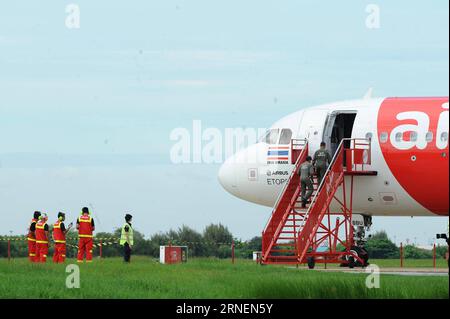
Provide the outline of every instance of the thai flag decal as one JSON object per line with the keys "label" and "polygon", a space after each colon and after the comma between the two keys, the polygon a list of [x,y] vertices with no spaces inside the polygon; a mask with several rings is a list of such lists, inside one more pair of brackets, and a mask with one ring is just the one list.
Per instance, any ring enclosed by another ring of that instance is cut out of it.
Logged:
{"label": "thai flag decal", "polygon": [[288,161],[289,159],[289,146],[270,146],[268,150],[268,156],[267,160],[270,161]]}

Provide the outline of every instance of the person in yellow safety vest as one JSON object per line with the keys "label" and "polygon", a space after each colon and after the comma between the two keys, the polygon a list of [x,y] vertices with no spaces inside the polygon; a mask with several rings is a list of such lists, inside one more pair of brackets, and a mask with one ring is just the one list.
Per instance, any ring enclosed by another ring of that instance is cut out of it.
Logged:
{"label": "person in yellow safety vest", "polygon": [[128,263],[130,262],[131,257],[131,253],[134,242],[133,233],[133,229],[131,223],[132,219],[132,215],[126,213],[125,218],[125,223],[122,228],[121,232],[120,245],[124,247],[124,261]]}
{"label": "person in yellow safety vest", "polygon": [[32,262],[37,262],[40,261],[36,259],[36,238],[35,236],[36,224],[39,220],[40,215],[41,217],[41,212],[37,211],[35,211],[29,227],[28,230],[28,234],[27,238],[28,244],[29,260]]}
{"label": "person in yellow safety vest", "polygon": [[36,258],[37,262],[44,263],[46,262],[49,246],[49,227],[47,223],[48,218],[47,214],[44,213],[39,216],[39,221],[35,224],[36,252]]}
{"label": "person in yellow safety vest", "polygon": [[77,262],[82,263],[84,259],[84,256],[86,256],[86,262],[88,263],[92,262],[93,254],[93,233],[95,229],[94,219],[90,215],[89,209],[87,207],[83,207],[81,216],[77,220],[76,228],[78,229],[79,235]]}
{"label": "person in yellow safety vest", "polygon": [[59,211],[58,215],[58,219],[53,226],[53,232],[54,248],[53,263],[64,263],[66,256],[66,235],[70,230],[74,223],[69,224],[67,230],[64,223],[65,219],[65,213]]}

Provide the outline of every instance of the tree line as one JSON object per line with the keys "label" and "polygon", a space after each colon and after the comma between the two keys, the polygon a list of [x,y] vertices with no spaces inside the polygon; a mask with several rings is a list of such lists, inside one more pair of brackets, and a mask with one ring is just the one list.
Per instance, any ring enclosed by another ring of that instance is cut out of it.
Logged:
{"label": "tree line", "polygon": [[[255,237],[249,240],[244,241],[234,237],[227,227],[221,224],[209,224],[201,233],[185,225],[177,229],[154,234],[147,238],[140,232],[134,229],[134,237],[133,254],[159,258],[160,246],[169,245],[179,245],[188,247],[188,253],[190,257],[208,257],[227,258],[231,257],[233,242],[235,246],[235,254],[236,258],[252,258],[253,251],[261,251],[261,237]],[[117,242],[120,237],[121,229],[117,228],[112,233],[106,232],[99,232],[95,234],[94,241],[96,245],[94,248],[94,255],[99,256],[99,249],[98,245],[102,238],[102,256],[107,257],[121,256],[123,251],[122,247]],[[13,240],[11,246],[11,255],[14,257],[27,257],[28,253],[27,240]],[[71,258],[76,256],[77,234],[73,229],[67,235],[67,257]],[[0,257],[7,257],[7,241],[0,241]],[[49,255],[53,255],[53,248],[50,244]],[[74,241],[69,239],[74,237]]]}
{"label": "tree line", "polygon": [[[370,258],[375,259],[396,259],[400,258],[400,248],[393,242],[389,238],[385,231],[380,231],[376,233],[367,241],[366,248],[369,254]],[[417,247],[414,245],[409,244],[403,246],[403,257],[407,259],[429,259],[433,258],[433,251]],[[448,245],[437,245],[436,248],[436,254],[437,258],[445,258],[445,255],[448,250]]]}
{"label": "tree line", "polygon": [[[188,247],[188,256],[193,257],[207,257],[230,258],[232,253],[232,242],[235,246],[235,258],[251,259],[254,251],[261,251],[261,237],[254,237],[250,240],[244,241],[234,237],[227,227],[221,224],[210,224],[201,233],[185,225],[177,229],[154,234],[147,238],[139,231],[134,230],[134,239],[133,254],[159,258],[160,246],[165,245],[180,245]],[[367,242],[366,248],[371,259],[400,259],[400,248],[390,240],[386,232],[382,231],[374,234]],[[95,238],[96,245],[102,240],[102,256],[107,257],[122,256],[122,249],[117,243],[121,230],[117,228],[113,233],[103,232],[96,233]],[[434,256],[431,250],[422,249],[412,245],[405,245],[402,250],[405,259],[430,259]],[[16,257],[26,257],[28,253],[27,240],[14,240],[11,245],[11,256]],[[72,231],[68,234],[68,238],[75,238],[67,241],[67,257],[72,258],[76,256],[77,249],[76,232]],[[437,258],[444,258],[448,249],[447,245],[439,245],[436,250]],[[7,241],[0,241],[0,257],[7,257]],[[94,248],[94,255],[99,256],[99,246]],[[53,254],[52,245],[50,245],[49,255]]]}

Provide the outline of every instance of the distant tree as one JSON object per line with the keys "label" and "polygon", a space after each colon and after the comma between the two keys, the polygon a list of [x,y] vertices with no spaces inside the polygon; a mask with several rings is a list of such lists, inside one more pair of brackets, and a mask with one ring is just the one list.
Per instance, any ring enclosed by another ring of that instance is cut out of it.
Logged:
{"label": "distant tree", "polygon": [[200,233],[185,225],[184,225],[180,228],[179,228],[176,234],[176,240],[173,244],[185,245],[183,246],[188,246],[188,252],[189,256],[204,256],[206,248],[202,235]]}
{"label": "distant tree", "polygon": [[0,240],[0,257],[7,257],[7,241],[4,241]]}
{"label": "distant tree", "polygon": [[242,241],[235,239],[236,247],[236,256],[243,258],[249,259],[253,258],[253,252],[256,251],[261,251],[262,249],[262,238],[260,237],[253,237],[253,238],[247,241],[242,242]]}
{"label": "distant tree", "polygon": [[217,224],[209,224],[205,229],[203,233],[203,237],[205,241],[217,243],[231,243],[233,239],[233,237],[231,233],[226,226],[225,226],[221,224],[215,225]]}
{"label": "distant tree", "polygon": [[248,241],[247,244],[249,249],[253,251],[261,251],[262,249],[262,237],[254,237]]}
{"label": "distant tree", "polygon": [[217,249],[216,254],[215,256],[222,259],[229,258],[230,258],[232,254],[231,252],[232,250],[231,245],[220,245]]}
{"label": "distant tree", "polygon": [[[22,239],[23,238],[17,239],[17,237],[13,237],[10,243],[10,247],[11,257],[15,258],[22,257],[27,257],[28,255],[28,250],[27,241]],[[8,255],[8,241],[6,238],[4,241],[0,241],[0,257],[7,257]]]}
{"label": "distant tree", "polygon": [[[173,244],[178,241],[179,241],[179,232],[178,232],[174,230],[170,229],[166,234],[166,235],[169,239],[170,243]],[[167,244],[169,244],[168,242]]]}
{"label": "distant tree", "polygon": [[[226,258],[224,252],[227,251],[225,248],[221,248],[221,246],[226,246],[230,247],[233,240],[233,236],[226,226],[224,226],[221,224],[215,225],[217,224],[211,224],[206,227],[203,233],[203,238],[205,243],[206,249],[206,256],[215,256],[223,258]],[[226,256],[229,257],[230,255]]]}
{"label": "distant tree", "polygon": [[404,258],[407,259],[429,259],[433,257],[433,254],[431,250],[422,249],[412,245],[406,245],[404,248]]}
{"label": "distant tree", "polygon": [[386,231],[382,230],[381,231],[377,231],[376,233],[372,235],[370,239],[373,240],[389,240],[388,236]]}
{"label": "distant tree", "polygon": [[[94,238],[96,244],[100,244],[100,240],[101,238],[102,246],[102,256],[105,257],[114,257],[121,256],[122,252],[122,251],[117,243],[113,244],[111,243],[116,242],[120,239],[119,238],[117,230],[113,233],[104,232],[100,232],[96,233]],[[99,252],[98,248],[97,246],[95,250],[94,248],[94,253],[98,254]]]}
{"label": "distant tree", "polygon": [[151,247],[150,246],[150,241],[145,239],[145,237],[142,233],[135,229],[134,228],[133,234],[134,234],[133,238],[134,242],[133,249],[133,254],[138,255],[151,255],[152,251]]}
{"label": "distant tree", "polygon": [[448,245],[440,245],[436,247],[436,254],[437,258],[445,258],[446,254],[448,251]]}
{"label": "distant tree", "polygon": [[399,258],[399,250],[397,246],[389,239],[385,231],[381,231],[376,233],[367,241],[366,248],[368,252],[370,258],[381,259],[395,258]]}
{"label": "distant tree", "polygon": [[159,257],[160,251],[160,246],[168,245],[170,241],[170,238],[167,234],[163,233],[158,233],[151,236],[148,242],[149,248],[149,255],[153,257]]}

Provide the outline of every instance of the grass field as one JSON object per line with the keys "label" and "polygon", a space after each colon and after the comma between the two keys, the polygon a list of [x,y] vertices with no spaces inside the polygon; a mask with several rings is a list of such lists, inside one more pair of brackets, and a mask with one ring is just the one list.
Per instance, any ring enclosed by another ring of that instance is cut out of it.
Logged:
{"label": "grass field", "polygon": [[[246,260],[237,260],[235,266],[228,260],[206,259],[191,259],[187,264],[173,265],[162,265],[147,257],[135,257],[132,264],[123,264],[119,258],[96,260],[92,263],[80,265],[81,289],[68,289],[65,284],[66,278],[65,265],[43,264],[29,264],[26,259],[0,260],[0,298],[155,298],[391,298],[449,298],[449,280],[447,276],[409,276],[381,275],[380,289],[369,289],[365,287],[366,274],[355,274],[313,271],[282,266],[261,266]],[[373,260],[378,266],[397,266],[400,262],[381,260]],[[424,261],[410,261],[406,264],[410,267],[414,264],[424,268]],[[445,261],[439,261],[441,267],[445,267]]]}

